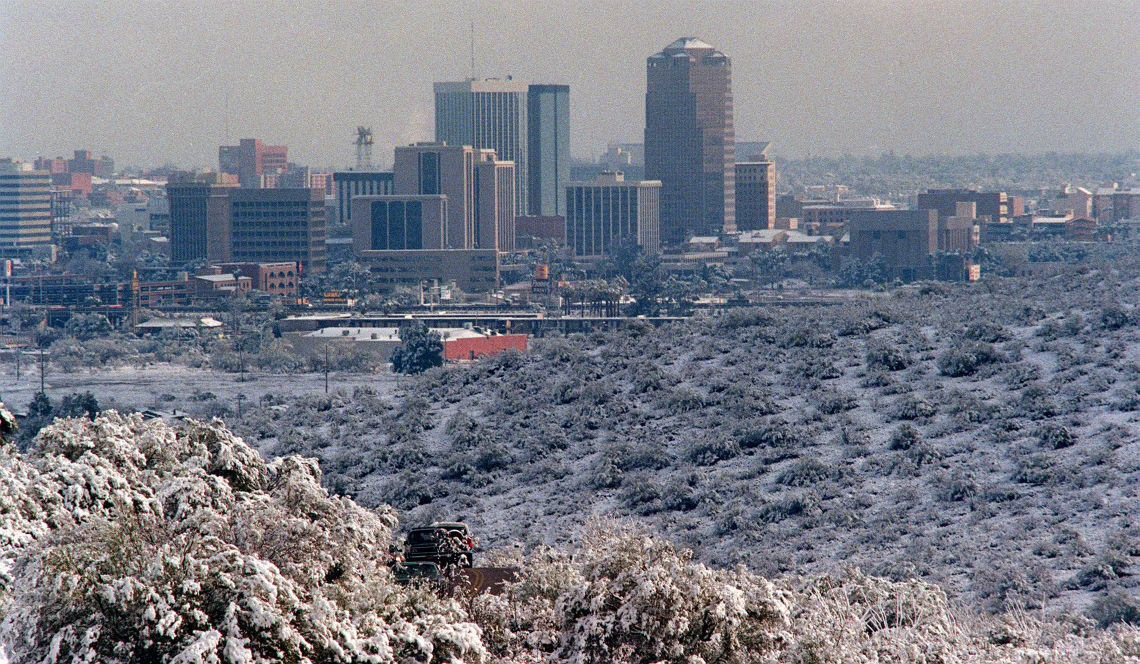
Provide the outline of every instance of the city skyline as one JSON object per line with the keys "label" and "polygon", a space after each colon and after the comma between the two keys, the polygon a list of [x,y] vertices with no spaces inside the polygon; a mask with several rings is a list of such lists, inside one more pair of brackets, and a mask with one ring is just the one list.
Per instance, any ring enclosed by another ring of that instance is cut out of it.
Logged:
{"label": "city skyline", "polygon": [[[430,4],[362,12],[360,5],[237,4],[222,11],[208,3],[122,7],[107,3],[7,3],[0,7],[0,41],[7,54],[0,71],[7,93],[0,107],[0,154],[25,158],[67,156],[76,145],[111,155],[122,165],[209,167],[216,164],[217,147],[249,136],[288,147],[291,161],[320,167],[351,165],[353,130],[359,124],[374,126],[378,154],[390,154],[386,148],[432,138],[432,82],[465,79],[471,72],[473,23],[475,76],[569,85],[576,101],[570,113],[573,156],[595,158],[609,141],[638,142],[643,125],[644,57],[679,36],[696,36],[733,55],[737,139],[772,141],[775,156],[826,154],[1029,152],[1124,151],[1140,145],[1135,99],[1140,98],[1140,78],[1126,60],[1140,37],[1140,17],[1128,1],[1075,6],[970,1],[924,3],[724,3],[696,18],[679,1],[630,6],[607,3],[557,3],[546,7],[467,1],[446,12]],[[399,49],[390,46],[393,35],[404,36]]]}

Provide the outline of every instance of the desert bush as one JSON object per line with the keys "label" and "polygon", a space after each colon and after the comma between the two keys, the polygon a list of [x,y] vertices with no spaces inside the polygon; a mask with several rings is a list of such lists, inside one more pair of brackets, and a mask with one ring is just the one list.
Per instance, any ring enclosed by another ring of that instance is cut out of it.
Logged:
{"label": "desert bush", "polygon": [[705,404],[705,397],[694,391],[683,387],[673,389],[668,391],[668,395],[665,399],[665,407],[671,411],[678,412],[689,412],[701,409]]}
{"label": "desert bush", "polygon": [[833,415],[847,411],[857,407],[858,403],[854,397],[846,393],[832,392],[825,392],[817,397],[817,407],[820,412],[826,415]]}
{"label": "desert bush", "polygon": [[1118,330],[1134,323],[1135,319],[1135,314],[1125,309],[1119,305],[1109,305],[1101,309],[1098,319],[1099,327],[1106,330]]}
{"label": "desert bush", "polygon": [[764,523],[778,523],[790,518],[817,514],[820,510],[821,500],[819,495],[815,491],[809,490],[802,493],[788,495],[763,505],[756,513],[756,519]]}
{"label": "desert bush", "polygon": [[869,369],[894,372],[905,369],[910,363],[905,353],[892,345],[882,344],[870,348],[865,355],[865,361]]}
{"label": "desert bush", "polygon": [[694,442],[689,449],[688,456],[693,463],[702,466],[712,465],[718,462],[732,458],[740,454],[741,448],[737,442],[728,438],[710,437],[705,439]]}
{"label": "desert bush", "polygon": [[974,341],[987,343],[991,344],[1009,340],[1011,337],[1004,327],[999,324],[993,322],[983,320],[973,322],[967,325],[963,333],[963,337]]}
{"label": "desert bush", "polygon": [[937,476],[937,493],[940,499],[949,502],[956,502],[965,500],[978,494],[978,484],[972,472],[958,470],[948,474],[941,474]]}
{"label": "desert bush", "polygon": [[1056,450],[1072,446],[1077,442],[1076,436],[1066,427],[1062,425],[1049,423],[1043,426],[1038,430],[1037,435],[1039,443],[1045,448]]}
{"label": "desert bush", "polygon": [[799,431],[791,425],[781,420],[774,420],[745,430],[739,436],[739,446],[744,449],[751,449],[761,447],[781,449],[798,447],[804,442]]}
{"label": "desert bush", "polygon": [[716,327],[724,332],[749,327],[760,327],[770,325],[774,322],[770,314],[759,308],[732,308],[715,319]]}
{"label": "desert bush", "polygon": [[899,400],[893,411],[893,415],[895,419],[906,420],[913,420],[933,417],[937,412],[936,406],[923,398],[910,395],[908,395]]}
{"label": "desert bush", "polygon": [[1001,361],[1001,356],[989,343],[971,342],[949,350],[939,356],[937,362],[941,374],[950,377],[960,377],[974,374],[980,366]]}
{"label": "desert bush", "polygon": [[912,425],[908,423],[903,423],[893,432],[889,440],[888,450],[908,450],[921,441],[921,435],[917,429]]}
{"label": "desert bush", "polygon": [[805,459],[797,462],[790,468],[780,474],[776,480],[778,484],[795,487],[810,487],[839,476],[839,471],[826,465],[817,459]]}
{"label": "desert bush", "polygon": [[1101,628],[1120,623],[1135,625],[1140,625],[1140,597],[1123,589],[1113,589],[1098,597],[1090,608],[1089,615]]}
{"label": "desert bush", "polygon": [[[391,578],[388,547],[396,521],[391,511],[372,511],[328,494],[320,485],[320,471],[314,460],[288,456],[269,463],[218,424],[191,423],[180,429],[112,413],[95,418],[62,420],[40,433],[42,455],[22,460],[25,504],[43,525],[21,550],[7,588],[3,641],[12,662],[53,661],[120,662],[151,661],[210,662],[233,661],[294,662],[323,660],[335,651],[360,661],[386,648],[394,659],[462,658],[481,659],[486,656],[475,625],[463,622],[455,607],[428,594],[399,588]],[[11,513],[6,519],[6,532],[14,532]]]}

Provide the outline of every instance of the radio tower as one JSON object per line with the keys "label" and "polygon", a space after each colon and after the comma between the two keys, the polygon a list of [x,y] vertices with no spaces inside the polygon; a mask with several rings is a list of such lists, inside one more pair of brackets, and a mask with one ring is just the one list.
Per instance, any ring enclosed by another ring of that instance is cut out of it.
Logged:
{"label": "radio tower", "polygon": [[358,126],[356,130],[356,170],[371,170],[372,166],[372,155],[373,135],[371,127]]}

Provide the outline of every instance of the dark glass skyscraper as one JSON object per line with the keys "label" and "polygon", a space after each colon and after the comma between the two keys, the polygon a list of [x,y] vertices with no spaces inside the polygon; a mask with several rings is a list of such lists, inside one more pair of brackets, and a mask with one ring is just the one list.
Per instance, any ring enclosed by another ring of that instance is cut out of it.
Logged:
{"label": "dark glass skyscraper", "polygon": [[535,216],[564,216],[566,212],[565,187],[569,173],[569,85],[530,85],[528,89],[527,109],[528,133],[528,196],[529,214]]}
{"label": "dark glass skyscraper", "polygon": [[662,182],[660,224],[662,242],[676,246],[691,236],[735,231],[735,156],[730,58],[698,38],[686,37],[677,40],[647,59],[646,125],[645,130],[645,178]]}

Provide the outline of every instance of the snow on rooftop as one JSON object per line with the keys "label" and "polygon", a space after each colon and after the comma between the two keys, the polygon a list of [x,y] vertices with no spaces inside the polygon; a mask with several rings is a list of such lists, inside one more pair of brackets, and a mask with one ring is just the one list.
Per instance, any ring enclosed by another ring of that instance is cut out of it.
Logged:
{"label": "snow on rooftop", "polygon": [[[301,335],[307,338],[331,340],[335,339],[359,341],[399,342],[399,328],[395,327],[327,327]],[[487,333],[467,328],[432,328],[432,331],[439,333],[443,341],[467,338],[479,338],[491,336]]]}
{"label": "snow on rooftop", "polygon": [[695,37],[683,37],[676,40],[667,46],[662,50],[665,52],[690,49],[713,49],[713,46]]}

